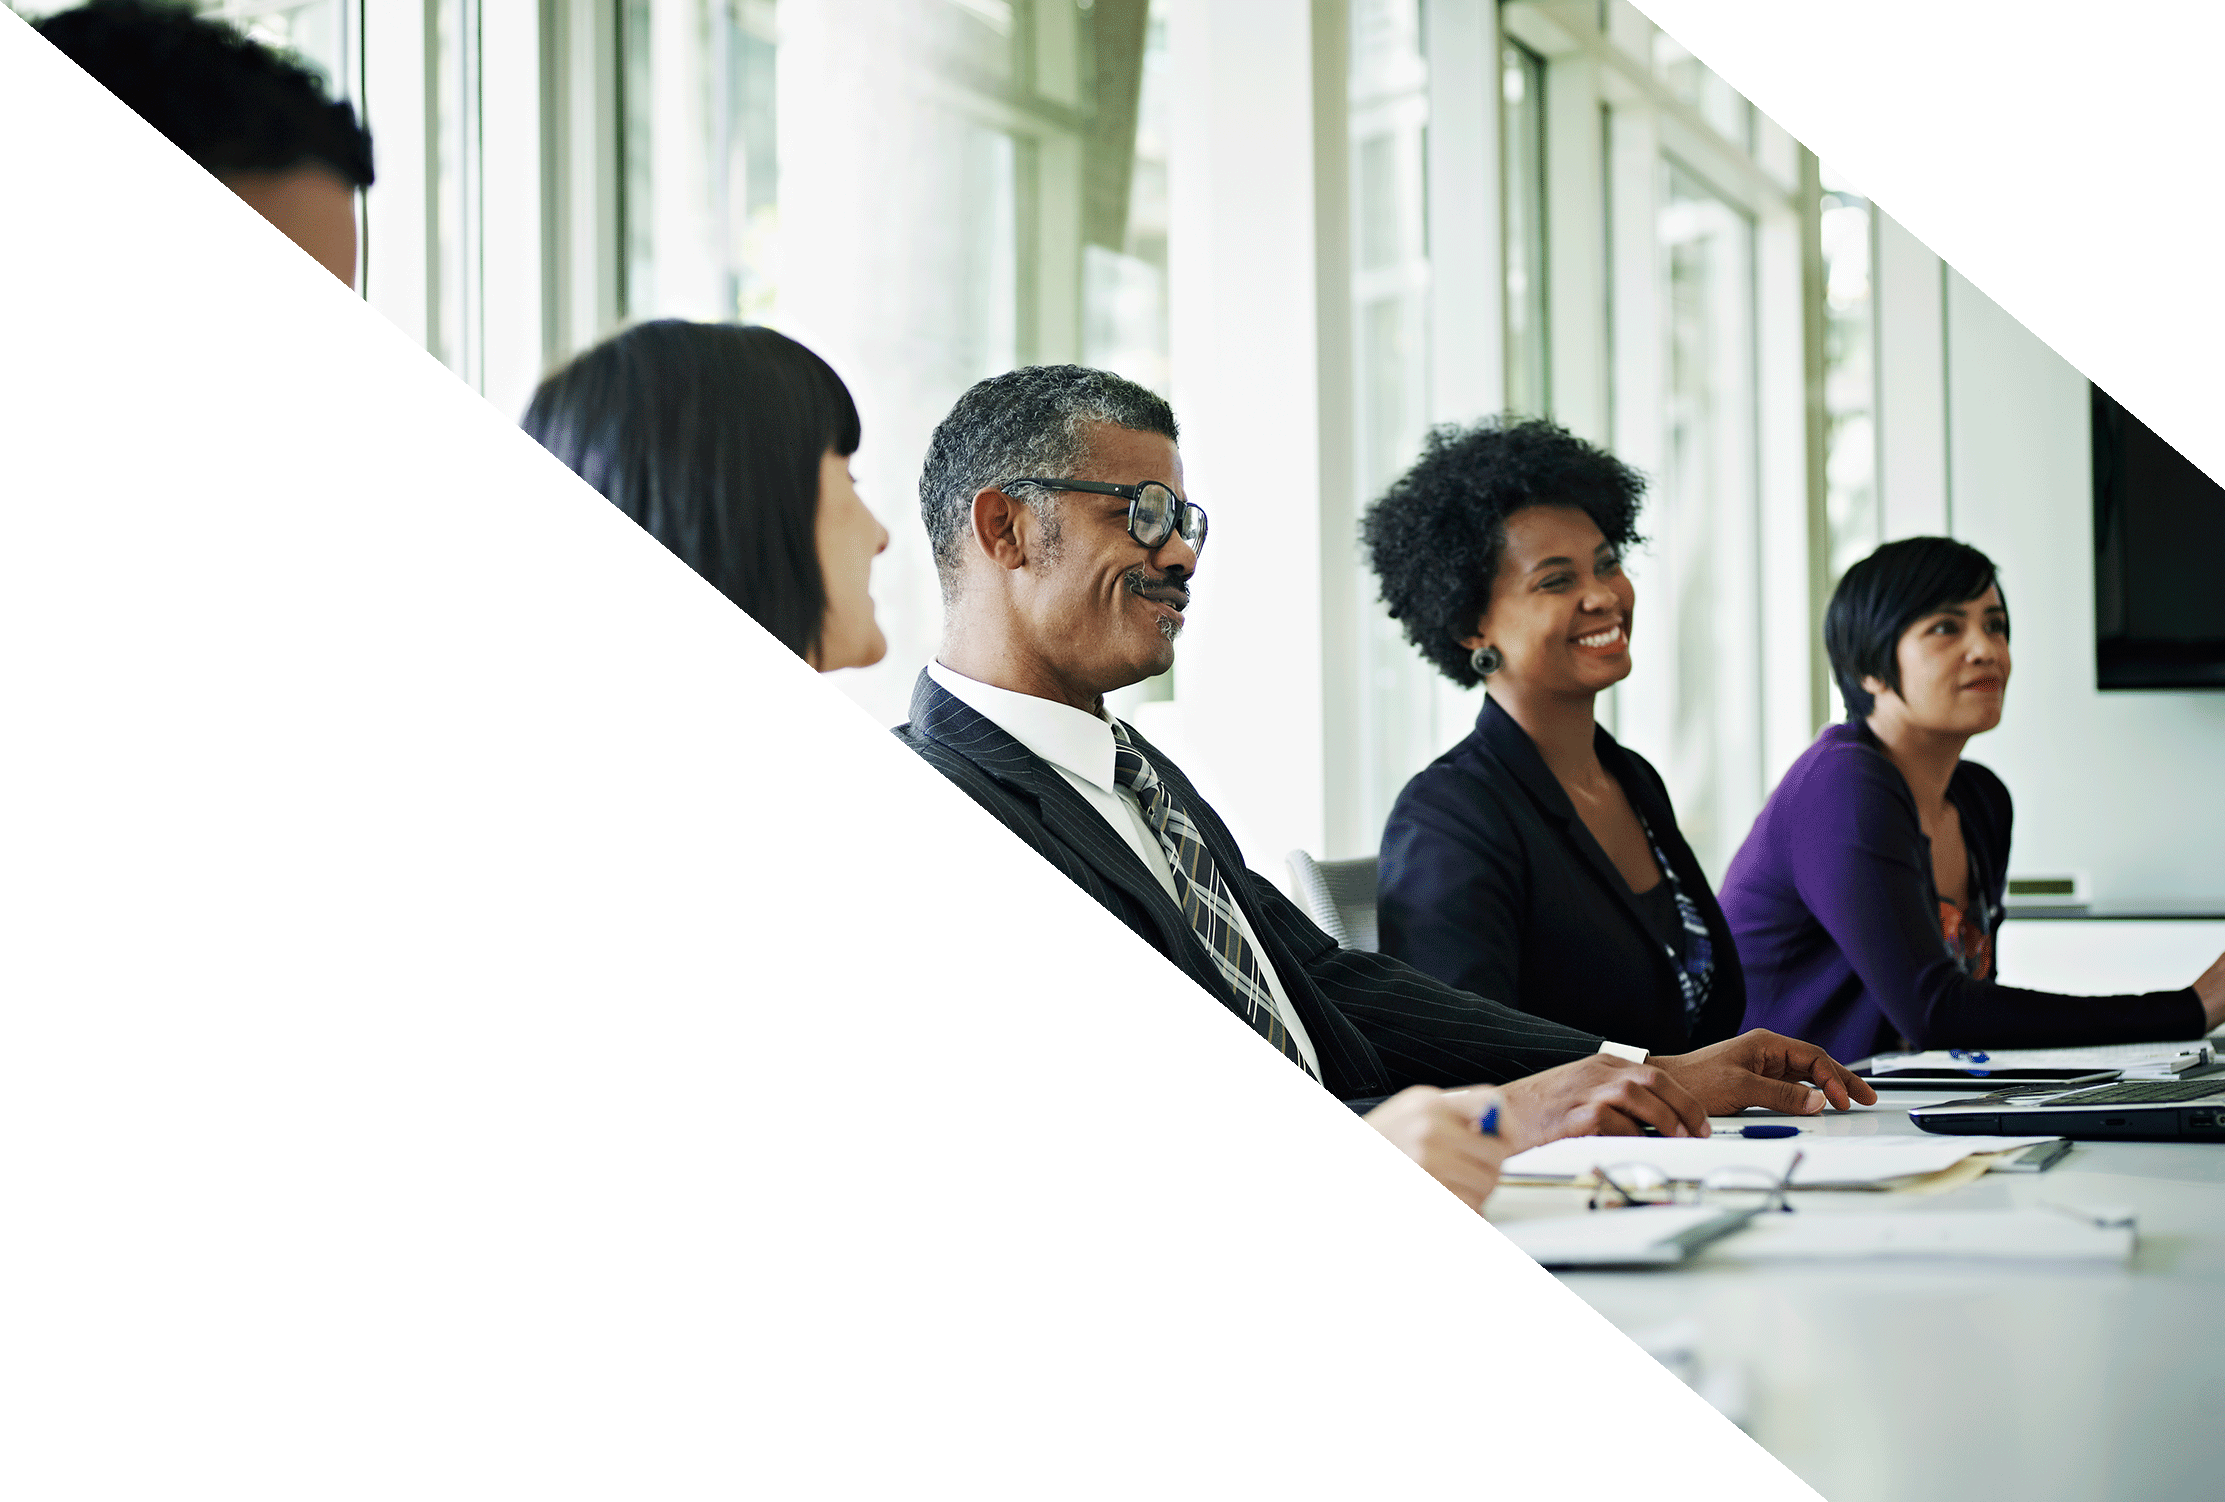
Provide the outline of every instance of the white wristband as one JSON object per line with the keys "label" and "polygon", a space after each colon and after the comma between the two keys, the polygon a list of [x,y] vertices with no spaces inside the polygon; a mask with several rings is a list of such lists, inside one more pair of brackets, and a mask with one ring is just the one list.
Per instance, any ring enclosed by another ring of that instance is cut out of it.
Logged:
{"label": "white wristband", "polygon": [[1643,1064],[1648,1056],[1647,1050],[1640,1046],[1612,1042],[1603,1040],[1598,1049],[1599,1053],[1609,1055],[1636,1064]]}

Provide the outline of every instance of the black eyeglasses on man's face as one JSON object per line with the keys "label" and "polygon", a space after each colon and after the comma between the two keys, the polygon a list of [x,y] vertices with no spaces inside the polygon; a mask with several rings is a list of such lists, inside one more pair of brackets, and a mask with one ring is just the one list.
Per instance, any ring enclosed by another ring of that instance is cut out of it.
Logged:
{"label": "black eyeglasses on man's face", "polygon": [[1208,519],[1203,509],[1176,496],[1169,486],[1153,481],[1130,485],[1064,479],[1024,478],[1006,481],[1006,487],[1026,485],[1055,490],[1111,495],[1128,500],[1127,532],[1144,548],[1155,551],[1178,533],[1195,552],[1201,550],[1208,531]]}

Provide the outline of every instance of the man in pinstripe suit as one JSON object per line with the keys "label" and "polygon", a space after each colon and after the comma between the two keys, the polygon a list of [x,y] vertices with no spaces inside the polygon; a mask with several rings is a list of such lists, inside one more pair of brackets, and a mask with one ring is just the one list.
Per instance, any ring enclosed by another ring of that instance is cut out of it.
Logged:
{"label": "man in pinstripe suit", "polygon": [[[1227,829],[1171,760],[1103,711],[1103,695],[1168,669],[1206,532],[1204,515],[1185,501],[1172,411],[1153,393],[1108,373],[1066,366],[1023,369],[976,384],[936,430],[922,475],[921,500],[945,599],[945,633],[938,659],[920,675],[902,739],[1306,1072],[1358,1109],[1472,1205],[1488,1191],[1500,1151],[1589,1131],[1705,1134],[1708,1117],[1757,1105],[1803,1114],[1875,1095],[1820,1050],[1769,1033],[1753,1033],[1693,1054],[1661,1060],[1450,987],[1387,956],[1341,949],[1272,885],[1248,869]],[[1483,1097],[1443,1087],[1503,1081],[1505,1121],[1500,1142],[1487,1143],[1473,1130]]]}

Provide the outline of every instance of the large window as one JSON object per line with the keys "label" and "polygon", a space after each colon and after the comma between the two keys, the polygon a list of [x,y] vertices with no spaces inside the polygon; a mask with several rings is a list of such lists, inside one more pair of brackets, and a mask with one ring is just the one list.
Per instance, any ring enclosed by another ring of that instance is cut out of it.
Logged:
{"label": "large window", "polygon": [[[1431,264],[1426,235],[1425,151],[1429,118],[1428,80],[1418,0],[1353,0],[1349,14],[1348,126],[1351,221],[1354,483],[1360,508],[1377,496],[1414,460],[1430,423],[1429,307]],[[1356,783],[1348,841],[1371,849],[1403,780],[1437,751],[1433,677],[1377,600],[1375,579],[1349,536],[1325,540],[1352,560],[1358,609],[1355,651],[1364,702],[1357,732]]]}
{"label": "large window", "polygon": [[1578,8],[1516,0],[1501,7],[1492,102],[1497,123],[1506,407],[1524,415],[1540,413],[1613,450],[1649,478],[1643,545],[1627,562],[1638,593],[1631,678],[1600,702],[1601,720],[1663,772],[1691,843],[1710,872],[1721,873],[1778,769],[1812,729],[1810,654],[1776,651],[1774,640],[1805,641],[1811,629],[1805,560],[1808,489],[1799,153],[1789,137],[1627,3]]}
{"label": "large window", "polygon": [[[1214,435],[1228,449],[1281,437],[1225,390],[1245,377],[1240,351],[1281,336],[1284,373],[1303,369],[1301,324],[1319,364],[1276,388],[1321,485],[1289,578],[1301,633],[1223,617],[1184,648],[1201,693],[1255,653],[1294,663],[1292,722],[1264,731],[1186,706],[1198,759],[1230,775],[1277,737],[1320,743],[1273,798],[1321,802],[1298,815],[1228,800],[1247,819],[1346,856],[1371,849],[1404,781],[1468,729],[1479,699],[1438,679],[1383,614],[1351,522],[1415,456],[1432,423],[1543,414],[1612,449],[1649,477],[1633,677],[1600,703],[1606,725],[1662,769],[1704,864],[1719,874],[1773,778],[1816,727],[1815,589],[1880,536],[1879,385],[1871,293],[1880,220],[1787,137],[1626,1],[1350,0],[1274,16],[1242,0],[462,0],[210,0],[245,25],[309,59],[369,114],[380,174],[365,203],[365,291],[375,306],[513,417],[545,370],[631,320],[664,316],[768,322],[820,350],[853,388],[865,425],[855,472],[893,536],[873,586],[891,648],[886,664],[836,680],[885,724],[904,717],[912,679],[940,639],[940,597],[915,510],[918,466],[932,428],[969,383],[1019,363],[1081,360],[1172,391],[1181,359],[1193,411],[1247,414],[1259,431]],[[1256,241],[1219,214],[1269,156],[1278,205],[1316,198]],[[1222,538],[1262,554],[1277,498],[1227,491]],[[1254,255],[1290,293],[1269,314],[1228,296]],[[1200,224],[1169,286],[1175,200]],[[1174,693],[1164,680],[1126,692],[1116,709]],[[1204,107],[1238,96],[1240,118]]]}
{"label": "large window", "polygon": [[1544,122],[1545,65],[1541,57],[1510,39],[1502,44],[1500,84],[1500,142],[1506,407],[1509,412],[1537,416],[1551,411],[1550,356],[1547,325]]}
{"label": "large window", "polygon": [[[885,723],[905,718],[912,681],[940,639],[940,596],[917,511],[917,467],[932,428],[969,384],[1023,363],[1088,360],[1167,389],[1165,22],[1144,0],[624,0],[621,51],[623,316],[761,320],[817,348],[853,388],[865,427],[855,466],[862,493],[890,528],[892,544],[875,569],[874,595],[891,650],[880,668],[840,675],[839,683]],[[1131,697],[1164,695],[1161,683]]]}
{"label": "large window", "polygon": [[1654,651],[1638,658],[1643,670],[1667,679],[1671,693],[1670,736],[1651,750],[1677,797],[1680,824],[1696,852],[1715,852],[1717,869],[1741,836],[1760,773],[1758,724],[1759,637],[1754,352],[1754,227],[1750,219],[1671,158],[1661,164],[1655,214],[1664,297],[1660,318],[1663,444],[1645,524],[1656,545],[1632,567],[1649,595],[1639,615]]}
{"label": "large window", "polygon": [[1827,509],[1826,580],[1833,581],[1884,540],[1877,467],[1874,273],[1874,220],[1868,203],[1825,166],[1820,174],[1820,254],[1824,275],[1825,382]]}
{"label": "large window", "polygon": [[[1618,453],[1650,479],[1645,545],[1628,561],[1639,590],[1633,678],[1599,704],[1602,721],[1662,769],[1702,863],[1721,871],[1776,771],[1812,730],[1809,653],[1788,665],[1772,640],[1803,641],[1809,629],[1805,543],[1808,496],[1799,157],[1788,137],[1631,7],[1507,3],[1481,48],[1467,35],[1437,56],[1415,0],[1352,0],[1349,84],[1355,481],[1363,505],[1413,460],[1431,420],[1473,421],[1491,411],[1440,399],[1430,381],[1480,358],[1497,367],[1464,389],[1496,391],[1498,411],[1547,416]],[[1374,603],[1367,587],[1358,610],[1358,746],[1349,800],[1351,844],[1370,849],[1404,780],[1469,729],[1478,700],[1437,681]],[[1472,170],[1479,157],[1493,176],[1496,246],[1439,250],[1428,207],[1474,193],[1474,178],[1430,175]],[[1432,347],[1432,299],[1456,299],[1464,278],[1490,278],[1496,348]],[[1455,88],[1481,91],[1487,107],[1453,116],[1489,137],[1480,154],[1432,146],[1437,111]]]}
{"label": "large window", "polygon": [[[1169,390],[1167,17],[1155,0],[552,0],[500,7],[479,0],[209,0],[206,7],[311,63],[370,120],[379,170],[364,211],[364,290],[374,305],[512,417],[546,370],[629,322],[664,316],[770,323],[820,350],[854,390],[865,428],[855,472],[893,537],[873,585],[891,649],[885,665],[835,680],[885,723],[905,717],[911,682],[940,639],[940,597],[916,511],[917,468],[932,427],[972,382],[1027,362],[1088,361]],[[62,8],[72,0],[6,0],[27,16]],[[1162,681],[1130,691],[1129,702],[1168,695]]]}

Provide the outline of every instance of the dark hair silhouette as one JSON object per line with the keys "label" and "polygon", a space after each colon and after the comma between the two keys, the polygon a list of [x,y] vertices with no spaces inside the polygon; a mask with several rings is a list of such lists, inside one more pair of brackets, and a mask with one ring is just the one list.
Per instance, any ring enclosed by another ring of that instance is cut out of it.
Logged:
{"label": "dark hair silhouette", "polygon": [[202,19],[185,6],[140,0],[94,0],[89,4],[33,23],[44,38],[208,171],[217,175],[253,171],[285,171],[311,164],[323,165],[357,189],[373,183],[372,141],[347,103],[330,99],[315,73],[219,22]]}
{"label": "dark hair silhouette", "polygon": [[1446,676],[1466,688],[1480,681],[1460,640],[1473,633],[1488,604],[1504,550],[1506,518],[1532,505],[1580,508],[1598,526],[1605,540],[1621,551],[1640,541],[1634,527],[1645,483],[1638,473],[1610,454],[1546,420],[1486,419],[1468,429],[1446,424],[1429,432],[1421,456],[1363,516],[1360,537],[1381,587],[1381,597],[1412,643]]}
{"label": "dark hair silhouette", "polygon": [[662,320],[638,325],[581,354],[541,384],[524,418],[524,429],[800,657],[817,651],[826,603],[816,532],[821,462],[828,452],[849,456],[859,447],[860,423],[851,395],[830,367],[807,348],[768,328]]}
{"label": "dark hair silhouette", "polygon": [[1918,620],[1943,607],[1974,600],[1997,584],[1995,563],[1977,548],[1946,537],[1914,537],[1885,544],[1847,570],[1834,592],[1824,617],[1824,639],[1832,670],[1851,719],[1866,718],[1875,708],[1874,696],[1862,686],[1863,677],[1873,677],[1896,693],[1901,690],[1896,649],[1903,633]]}

